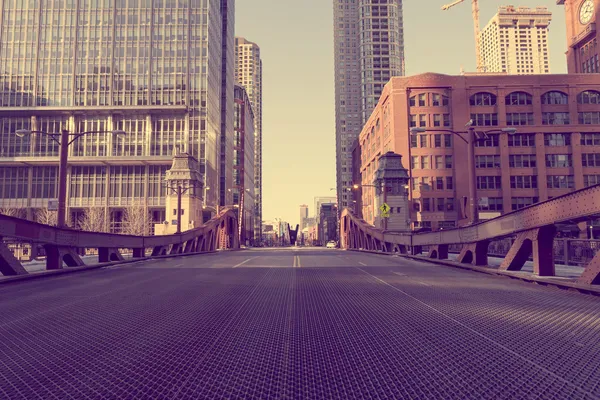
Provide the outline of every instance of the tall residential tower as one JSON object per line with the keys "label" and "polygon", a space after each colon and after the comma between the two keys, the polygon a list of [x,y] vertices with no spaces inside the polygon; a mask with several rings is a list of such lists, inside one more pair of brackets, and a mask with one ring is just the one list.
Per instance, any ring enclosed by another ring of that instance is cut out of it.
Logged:
{"label": "tall residential tower", "polygon": [[489,22],[480,34],[480,43],[482,62],[485,72],[505,72],[509,74],[550,74],[549,57],[548,29],[551,19],[551,14],[546,7],[537,7],[533,9],[526,7],[503,6],[499,8],[498,12]]}
{"label": "tall residential tower", "polygon": [[255,159],[254,172],[255,198],[255,221],[254,236],[256,241],[260,241],[262,236],[261,232],[262,230],[262,63],[259,46],[240,37],[235,37],[235,44],[236,50],[235,54],[236,58],[235,77],[237,82],[245,88],[250,99],[254,113],[254,121],[255,148],[254,155]]}
{"label": "tall residential tower", "polygon": [[352,205],[352,194],[343,188],[352,187],[352,145],[378,101],[384,87],[391,77],[404,75],[404,53],[402,0],[334,0],[335,99],[336,105],[336,158],[337,192],[339,210]]}
{"label": "tall residential tower", "polygon": [[[204,175],[205,204],[218,205],[222,114],[222,94],[233,102],[233,85],[227,85],[227,93],[222,92],[222,62],[235,54],[232,47],[228,56],[223,54],[224,33],[233,35],[231,14],[225,19],[221,5],[224,0],[180,1],[40,1],[5,0],[0,3],[0,178],[0,208],[25,208],[30,218],[37,209],[47,208],[50,200],[57,197],[58,146],[49,136],[34,134],[20,138],[14,133],[20,129],[41,131],[53,134],[65,129],[72,133],[119,130],[127,132],[122,138],[107,134],[90,134],[76,139],[69,148],[67,199],[68,216],[73,220],[82,209],[93,207],[102,207],[111,229],[118,230],[124,209],[134,203],[143,205],[158,223],[168,219],[165,213],[165,172],[170,168],[176,148],[187,151],[197,159],[199,172]],[[235,0],[227,0],[231,13]]]}

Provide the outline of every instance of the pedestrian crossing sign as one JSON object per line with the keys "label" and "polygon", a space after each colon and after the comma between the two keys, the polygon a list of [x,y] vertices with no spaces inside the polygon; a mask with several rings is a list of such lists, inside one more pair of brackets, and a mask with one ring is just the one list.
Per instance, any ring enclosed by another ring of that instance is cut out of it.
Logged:
{"label": "pedestrian crossing sign", "polygon": [[383,203],[380,207],[381,215],[381,217],[385,218],[389,218],[390,212],[390,207],[387,203]]}

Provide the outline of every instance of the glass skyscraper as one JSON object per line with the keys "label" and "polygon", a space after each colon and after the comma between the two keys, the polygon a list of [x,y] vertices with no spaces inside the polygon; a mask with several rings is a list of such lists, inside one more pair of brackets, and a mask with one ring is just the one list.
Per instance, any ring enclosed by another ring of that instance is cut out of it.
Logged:
{"label": "glass skyscraper", "polygon": [[233,101],[233,83],[226,84],[221,73],[233,70],[233,65],[224,68],[223,63],[233,59],[233,0],[1,0],[0,5],[0,180],[0,208],[25,208],[30,218],[35,209],[45,208],[57,195],[58,145],[47,136],[36,134],[19,138],[14,132],[20,128],[55,133],[65,128],[74,133],[95,130],[123,130],[127,134],[119,138],[108,134],[86,135],[76,140],[69,148],[67,203],[71,215],[87,207],[103,207],[113,227],[118,226],[122,209],[133,203],[145,204],[157,223],[164,220],[165,188],[163,180],[176,148],[187,151],[198,158],[205,181],[205,203],[215,206],[219,202],[221,147],[223,120],[229,114],[232,131],[233,113],[223,112],[222,96]]}
{"label": "glass skyscraper", "polygon": [[402,0],[333,0],[334,10],[335,91],[336,111],[336,163],[338,210],[352,206],[352,195],[347,189],[353,186],[352,177],[352,146],[377,103],[384,87],[392,76],[404,76],[404,49]]}

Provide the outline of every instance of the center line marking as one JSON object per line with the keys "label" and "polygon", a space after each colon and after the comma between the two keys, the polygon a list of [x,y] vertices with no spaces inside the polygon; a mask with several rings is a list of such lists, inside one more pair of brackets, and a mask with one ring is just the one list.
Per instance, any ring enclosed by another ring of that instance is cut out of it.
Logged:
{"label": "center line marking", "polygon": [[243,265],[253,259],[258,258],[256,257],[252,257],[248,259],[247,259],[244,261],[232,267],[232,268],[236,268],[242,265]]}

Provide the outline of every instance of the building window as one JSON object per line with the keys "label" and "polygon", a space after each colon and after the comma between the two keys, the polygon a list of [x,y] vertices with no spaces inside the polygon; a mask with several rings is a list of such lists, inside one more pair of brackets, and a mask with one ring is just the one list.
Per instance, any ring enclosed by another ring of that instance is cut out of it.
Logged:
{"label": "building window", "polygon": [[499,135],[497,134],[490,134],[485,137],[486,138],[476,140],[475,145],[477,147],[498,147],[499,145]]}
{"label": "building window", "polygon": [[436,177],[436,190],[444,190],[443,177]]}
{"label": "building window", "polygon": [[517,210],[534,204],[538,202],[540,198],[536,197],[512,197],[511,200],[512,206],[512,210]]}
{"label": "building window", "polygon": [[439,106],[441,105],[440,101],[441,97],[440,94],[433,93],[432,96],[432,106]]}
{"label": "building window", "polygon": [[445,211],[445,199],[443,198],[438,198],[437,201],[437,211]]}
{"label": "building window", "polygon": [[417,125],[417,116],[413,114],[411,114],[410,117],[410,127],[416,127]]}
{"label": "building window", "polygon": [[446,190],[453,190],[453,178],[451,177],[446,177]]}
{"label": "building window", "polygon": [[580,140],[581,145],[590,146],[600,146],[600,133],[582,133],[581,136],[581,142]]}
{"label": "building window", "polygon": [[479,155],[475,157],[475,160],[476,168],[499,168],[500,166],[500,156],[498,155]]}
{"label": "building window", "polygon": [[470,97],[470,105],[473,106],[491,106],[496,105],[497,100],[496,96],[490,93],[481,92],[475,94]]}
{"label": "building window", "polygon": [[413,107],[416,105],[416,96],[413,96],[409,98],[409,104],[412,108]]}
{"label": "building window", "polygon": [[506,96],[505,101],[507,106],[514,105],[531,105],[532,103],[532,97],[530,94],[523,92],[513,92]]}
{"label": "building window", "polygon": [[446,199],[446,210],[449,211],[454,211],[454,205],[455,199],[453,198],[450,198]]}
{"label": "building window", "polygon": [[411,169],[418,169],[419,167],[419,156],[411,156]]}
{"label": "building window", "polygon": [[516,189],[536,189],[538,186],[537,180],[537,176],[533,175],[531,176],[510,176],[510,184],[511,188]]}
{"label": "building window", "polygon": [[430,169],[429,156],[421,156],[421,169]]}
{"label": "building window", "polygon": [[478,200],[478,211],[498,211],[503,212],[503,201],[502,197],[480,197]]}
{"label": "building window", "polygon": [[431,211],[430,203],[430,199],[428,198],[423,198],[421,199],[422,205],[422,211],[428,212]]}
{"label": "building window", "polygon": [[600,92],[591,90],[589,91],[585,91],[580,93],[577,97],[578,104],[600,104]]}
{"label": "building window", "polygon": [[501,189],[501,177],[499,176],[477,176],[477,189]]}
{"label": "building window", "polygon": [[507,125],[512,126],[530,125],[534,125],[533,113],[507,113],[506,115],[507,121]]}
{"label": "building window", "polygon": [[442,146],[442,135],[440,134],[435,134],[434,137],[434,147],[438,148]]}
{"label": "building window", "polygon": [[427,138],[428,135],[419,135],[419,140],[421,149],[422,148],[426,148],[428,147]]}
{"label": "building window", "polygon": [[573,175],[551,175],[547,177],[547,188],[563,189],[564,188],[574,188],[574,179]]}
{"label": "building window", "polygon": [[571,138],[570,134],[558,133],[545,133],[544,136],[544,142],[545,146],[567,146],[571,145]]}
{"label": "building window", "polygon": [[441,119],[441,115],[439,114],[435,114],[434,113],[433,118],[434,127],[440,127],[441,125],[442,120]]}
{"label": "building window", "polygon": [[542,104],[557,105],[564,105],[568,104],[568,95],[562,92],[556,91],[551,91],[542,95],[541,100],[542,100]]}
{"label": "building window", "polygon": [[495,113],[485,113],[481,114],[471,114],[471,116],[470,116],[474,126],[496,126],[498,125],[498,121],[497,114]]}
{"label": "building window", "polygon": [[451,114],[443,114],[443,126],[445,127],[449,127],[451,126],[450,115]]}
{"label": "building window", "polygon": [[446,157],[445,155],[445,168],[449,169],[453,168],[453,160],[451,155],[447,155]]}
{"label": "building window", "polygon": [[600,153],[586,153],[582,154],[582,166],[585,167],[600,167]]}
{"label": "building window", "polygon": [[456,227],[456,225],[455,221],[439,221],[438,223],[438,227],[440,230],[445,229],[451,229]]}
{"label": "building window", "polygon": [[443,169],[444,167],[444,160],[443,156],[439,155],[437,156],[435,156],[435,168],[438,169]]}
{"label": "building window", "polygon": [[426,127],[427,125],[427,115],[425,114],[419,114],[419,127]]}
{"label": "building window", "polygon": [[535,147],[535,134],[515,134],[513,135],[508,135],[508,143],[509,147]]}
{"label": "building window", "polygon": [[600,112],[579,112],[578,115],[579,124],[586,125],[591,125],[600,124]]}
{"label": "building window", "polygon": [[509,155],[509,167],[514,168],[532,168],[536,167],[536,155],[532,154],[524,154],[520,155]]}
{"label": "building window", "polygon": [[570,124],[570,114],[567,112],[543,112],[542,115],[542,125],[566,125]]}
{"label": "building window", "polygon": [[600,175],[584,175],[584,187],[594,186],[595,185],[600,184]]}
{"label": "building window", "polygon": [[546,158],[546,166],[551,168],[568,167],[572,167],[572,156],[568,154],[547,154],[545,158]]}
{"label": "building window", "polygon": [[444,134],[444,147],[448,148],[452,147],[452,134]]}
{"label": "building window", "polygon": [[422,107],[426,105],[426,94],[419,94],[418,96],[419,106]]}
{"label": "building window", "polygon": [[410,138],[410,142],[411,148],[417,148],[418,146],[418,139],[417,135],[411,135]]}

